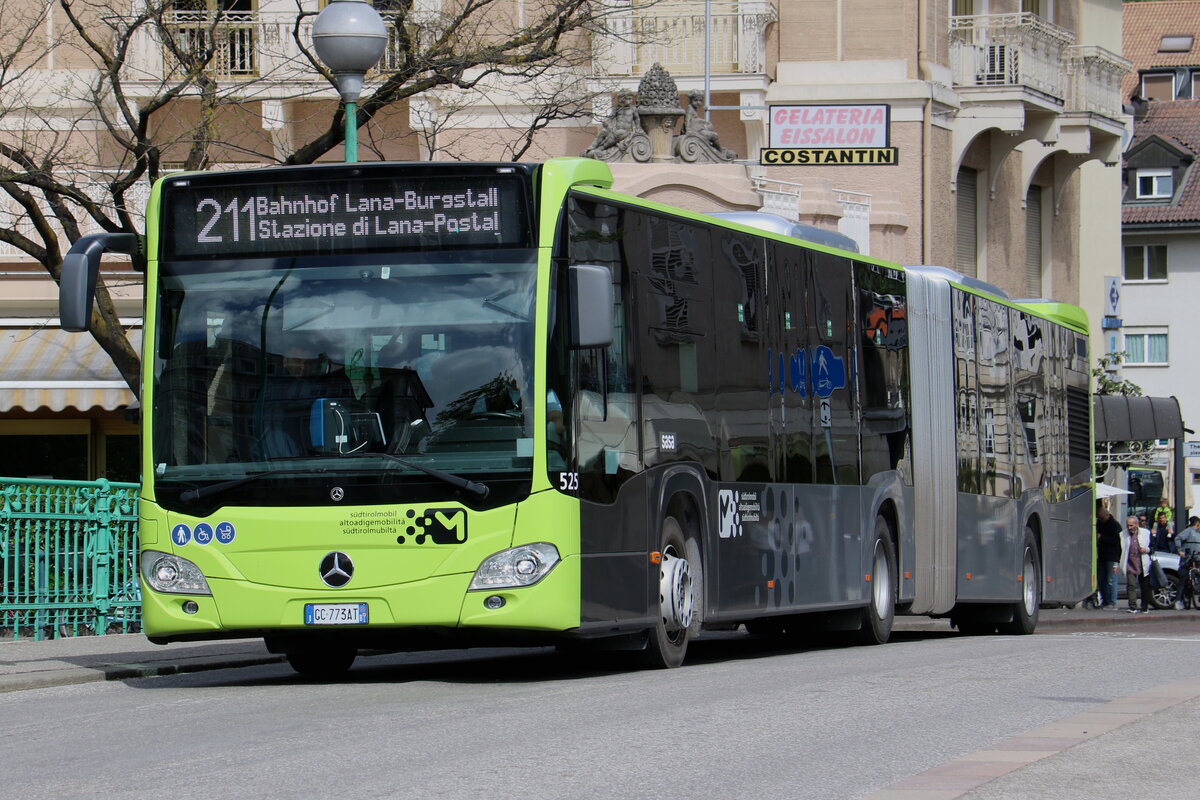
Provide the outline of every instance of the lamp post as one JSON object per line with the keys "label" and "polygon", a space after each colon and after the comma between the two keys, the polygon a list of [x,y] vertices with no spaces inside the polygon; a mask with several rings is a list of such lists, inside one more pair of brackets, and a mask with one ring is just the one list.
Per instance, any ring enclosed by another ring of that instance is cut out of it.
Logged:
{"label": "lamp post", "polygon": [[313,41],[317,56],[333,73],[340,96],[345,106],[345,162],[351,163],[357,162],[357,102],[360,96],[366,72],[375,66],[383,55],[388,41],[387,30],[380,15],[365,0],[332,0],[317,16],[313,28]]}

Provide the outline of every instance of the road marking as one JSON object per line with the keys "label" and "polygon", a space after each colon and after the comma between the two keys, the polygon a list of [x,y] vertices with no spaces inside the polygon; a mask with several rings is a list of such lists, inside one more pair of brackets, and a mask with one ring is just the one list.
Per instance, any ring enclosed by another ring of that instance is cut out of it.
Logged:
{"label": "road marking", "polygon": [[[1130,640],[1164,642],[1200,642],[1200,638],[1190,637],[1151,637],[1133,633],[1108,633],[1086,632],[1069,633],[1069,637],[1085,637],[1108,638]],[[1068,635],[1059,635],[1058,638],[1067,638]]]}
{"label": "road marking", "polygon": [[[1003,741],[992,747],[937,766],[894,783],[866,796],[863,800],[953,800],[986,783],[1035,762],[1068,750],[1078,745],[1179,704],[1200,697],[1200,677],[1160,686],[1102,704],[1093,709],[1033,729]],[[1175,639],[1160,639],[1167,641],[1182,641]]]}

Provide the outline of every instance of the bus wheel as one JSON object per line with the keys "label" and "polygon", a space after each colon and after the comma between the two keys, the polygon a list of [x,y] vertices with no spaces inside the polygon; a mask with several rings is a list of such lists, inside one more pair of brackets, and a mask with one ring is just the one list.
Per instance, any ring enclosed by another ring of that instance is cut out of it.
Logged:
{"label": "bus wheel", "polygon": [[1012,606],[1012,617],[1010,621],[998,624],[999,633],[1015,635],[1027,635],[1033,633],[1037,625],[1041,595],[1041,583],[1040,560],[1036,539],[1031,528],[1025,527],[1025,541],[1022,553],[1021,600]]}
{"label": "bus wheel", "polygon": [[357,651],[354,647],[335,646],[331,645],[327,647],[289,651],[285,654],[289,664],[298,674],[318,678],[335,678],[349,670],[357,655]]}
{"label": "bus wheel", "polygon": [[872,551],[870,591],[870,604],[862,611],[862,621],[857,637],[861,643],[873,645],[886,643],[889,639],[894,619],[897,587],[896,576],[896,561],[891,540],[891,533],[887,521],[881,516],[876,516],[875,533]]}
{"label": "bus wheel", "polygon": [[[693,568],[680,524],[674,516],[668,516],[663,520],[660,550],[662,557],[659,570],[658,599],[658,621],[649,634],[648,646],[644,654],[645,665],[654,668],[673,668],[682,665],[695,618],[698,584],[693,575]],[[698,557],[698,552],[693,547],[694,555]]]}

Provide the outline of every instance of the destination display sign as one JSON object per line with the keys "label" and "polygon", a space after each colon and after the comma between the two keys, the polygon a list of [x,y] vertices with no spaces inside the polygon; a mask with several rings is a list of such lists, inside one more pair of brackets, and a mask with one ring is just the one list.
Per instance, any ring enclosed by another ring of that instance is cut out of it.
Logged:
{"label": "destination display sign", "polygon": [[164,259],[179,259],[315,255],[396,250],[528,246],[531,234],[521,176],[517,174],[367,178],[308,178],[291,182],[267,181],[259,184],[211,185],[185,179],[166,186],[164,193],[166,231],[162,234]]}

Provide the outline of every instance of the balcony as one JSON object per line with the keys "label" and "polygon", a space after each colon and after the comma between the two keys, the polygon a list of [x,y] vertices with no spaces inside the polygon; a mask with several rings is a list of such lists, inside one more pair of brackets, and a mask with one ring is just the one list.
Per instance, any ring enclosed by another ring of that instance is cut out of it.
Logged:
{"label": "balcony", "polygon": [[[270,78],[272,82],[319,82],[317,74],[303,57],[295,39],[297,20],[294,12],[250,12],[176,11],[165,14],[163,34],[171,38],[177,51],[197,59],[207,59],[206,75],[222,82],[244,82],[261,78]],[[184,67],[175,57],[171,47],[150,42],[150,33],[144,32],[133,64],[134,73],[152,80],[174,68],[178,70]],[[401,62],[401,47],[395,24],[395,14],[381,14],[388,31],[388,45],[378,67],[381,72],[396,68]],[[299,23],[299,36],[305,46],[311,48],[311,33],[314,17],[308,17]],[[419,26],[413,23],[411,14],[407,32],[415,41]]]}
{"label": "balcony", "polygon": [[1010,14],[950,17],[950,52],[954,89],[963,102],[953,129],[954,164],[959,165],[968,148],[983,135],[989,138],[988,158],[993,193],[1001,165],[1010,152],[1019,149],[1027,155],[1023,176],[1027,186],[1035,170],[1048,158],[1056,158],[1056,175],[1068,175],[1083,162],[1094,158],[1110,164],[1118,157],[1123,124],[1119,81],[1131,63],[1101,47],[1076,45],[1073,32],[1052,25],[1031,12]]}
{"label": "balcony", "polygon": [[709,42],[709,73],[715,76],[764,75],[766,70],[765,51],[766,29],[778,19],[774,7],[764,0],[737,2],[715,0],[706,6],[705,2],[664,0],[643,9],[633,8],[609,18],[609,36],[598,38],[593,61],[593,70],[596,77],[628,78],[641,76],[655,63],[660,63],[674,78],[703,76],[705,72],[705,42]]}
{"label": "balcony", "polygon": [[1064,53],[1075,42],[1072,32],[1046,22],[1032,12],[996,15],[952,16],[950,22],[951,66],[956,87],[1024,87],[1061,101],[1065,94],[1066,82],[1063,70]]}
{"label": "balcony", "polygon": [[1066,49],[1065,57],[1067,80],[1067,90],[1065,100],[1065,111],[1091,113],[1114,119],[1122,116],[1122,98],[1120,88],[1122,77],[1132,69],[1132,62],[1101,47],[1095,46],[1071,46]]}

